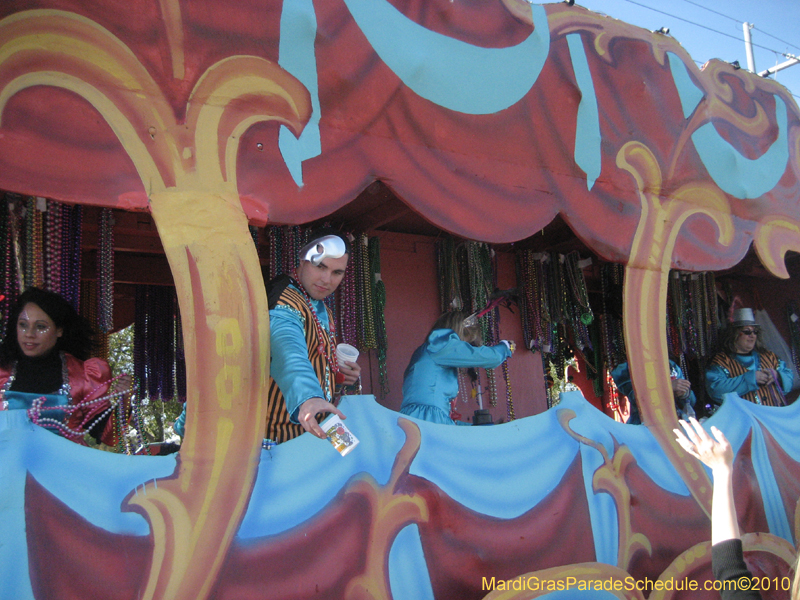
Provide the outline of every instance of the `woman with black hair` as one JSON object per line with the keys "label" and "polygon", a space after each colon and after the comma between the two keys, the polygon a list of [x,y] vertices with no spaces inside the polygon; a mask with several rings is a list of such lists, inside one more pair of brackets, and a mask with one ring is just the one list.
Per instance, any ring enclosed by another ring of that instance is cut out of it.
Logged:
{"label": "woman with black hair", "polygon": [[83,435],[89,431],[96,440],[112,446],[117,444],[116,414],[122,401],[121,414],[127,415],[128,393],[131,381],[130,376],[125,374],[113,380],[109,365],[105,360],[89,357],[94,347],[93,334],[90,324],[60,295],[36,288],[28,288],[18,299],[9,316],[6,333],[0,345],[0,410],[26,409],[33,422],[48,428],[77,443],[84,444]]}

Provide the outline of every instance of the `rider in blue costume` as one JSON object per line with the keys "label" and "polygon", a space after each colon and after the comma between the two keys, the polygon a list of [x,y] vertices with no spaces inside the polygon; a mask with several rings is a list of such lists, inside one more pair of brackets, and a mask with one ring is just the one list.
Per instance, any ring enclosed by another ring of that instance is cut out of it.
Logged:
{"label": "rider in blue costume", "polygon": [[[690,389],[691,384],[685,377],[679,365],[672,360],[669,360],[671,382],[677,415],[679,419],[687,419],[695,416],[694,407],[696,403],[695,393]],[[624,362],[617,365],[611,373],[612,378],[620,393],[628,397],[630,408],[628,424],[642,424],[641,418],[636,401],[628,363]]]}
{"label": "rider in blue costume", "polygon": [[415,351],[404,374],[403,399],[400,410],[402,414],[437,423],[455,425],[471,425],[465,422],[455,421],[450,417],[450,401],[457,396],[459,388],[457,369],[475,367],[496,368],[513,353],[513,343],[505,340],[494,346],[479,346],[480,329],[476,326],[464,327],[464,320],[468,316],[461,312],[455,311],[442,314],[436,321],[424,344]]}

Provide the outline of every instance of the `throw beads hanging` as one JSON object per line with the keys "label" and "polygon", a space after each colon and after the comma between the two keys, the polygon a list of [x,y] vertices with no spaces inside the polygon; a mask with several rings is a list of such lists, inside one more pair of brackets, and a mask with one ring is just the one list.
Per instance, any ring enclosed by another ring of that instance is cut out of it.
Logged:
{"label": "throw beads hanging", "polygon": [[787,322],[790,335],[790,347],[793,364],[798,371],[800,371],[800,313],[798,310],[797,303],[792,299],[787,306]]}
{"label": "throw beads hanging", "polygon": [[461,310],[464,306],[464,301],[462,297],[462,288],[458,265],[456,258],[456,243],[452,237],[448,236],[438,241],[436,245],[438,281],[439,286],[440,310],[443,313],[450,310]]}
{"label": "throw beads hanging", "polygon": [[97,302],[98,306],[97,325],[99,331],[105,334],[113,330],[114,265],[114,220],[112,210],[108,208],[103,208],[100,213],[99,236],[99,246]]}
{"label": "throw beads hanging", "polygon": [[685,354],[690,358],[701,362],[709,358],[716,344],[717,339],[716,316],[717,311],[715,279],[713,273],[684,273],[673,270],[669,280],[667,322],[668,326],[667,335],[669,350],[675,357]]}
{"label": "throw beads hanging", "polygon": [[63,205],[62,210],[62,242],[61,275],[62,286],[60,294],[79,310],[80,294],[79,283],[81,279],[81,255],[83,210],[81,205]]}
{"label": "throw beads hanging", "polygon": [[600,271],[602,304],[602,314],[600,319],[603,359],[609,370],[613,370],[618,364],[627,360],[626,355],[621,315],[622,287],[624,270],[622,265],[617,263],[602,263]]}
{"label": "throw beads hanging", "polygon": [[365,350],[375,349],[377,345],[374,313],[373,307],[373,283],[371,279],[368,245],[368,239],[366,234],[358,234],[352,247],[355,273],[356,294],[358,313],[358,332],[359,348]]}
{"label": "throw beads hanging", "polygon": [[176,389],[185,389],[185,380],[179,384],[175,380],[177,375],[182,373],[185,378],[185,367],[177,369],[175,349],[183,345],[177,341],[182,332],[176,327],[181,322],[176,318],[178,313],[177,297],[173,288],[161,286],[149,286],[139,285],[136,291],[136,309],[134,331],[134,374],[141,393],[151,400],[170,401],[176,396]]}
{"label": "throw beads hanging", "polygon": [[11,307],[18,295],[19,291],[14,248],[14,237],[12,233],[12,227],[9,201],[7,193],[3,198],[0,216],[0,244],[4,252],[4,258],[2,272],[2,287],[0,293],[3,297],[0,301],[0,314],[3,324],[7,321]]}
{"label": "throw beads hanging", "polygon": [[339,310],[334,312],[336,313],[339,321],[339,330],[341,333],[341,341],[354,346],[359,346],[359,322],[355,259],[352,255],[345,273],[344,277],[337,291],[337,303]]}
{"label": "throw beads hanging", "polygon": [[[34,399],[30,408],[26,411],[32,423],[56,431],[66,438],[81,438],[95,426],[117,412],[118,407],[122,405],[124,414],[124,401],[128,391],[110,391],[106,394],[96,398],[72,404],[45,407],[46,398],[44,397]],[[67,425],[72,414],[91,414],[91,407],[105,402],[109,402],[110,406],[102,412],[92,417],[86,417],[79,423],[71,427]],[[110,390],[113,390],[113,384],[120,377],[118,376],[100,384],[86,396],[91,398],[101,385],[108,385]],[[115,430],[117,434],[118,443],[123,432],[119,427],[120,419],[115,419]],[[51,414],[56,413],[63,413],[63,417],[56,418],[43,416],[43,413]]]}
{"label": "throw beads hanging", "polygon": [[[98,300],[97,285],[95,281],[88,280],[80,281],[80,290],[79,313],[94,327],[98,320]],[[109,333],[100,331],[95,333],[95,340],[97,344],[96,356],[107,360],[109,349]]]}
{"label": "throw beads hanging", "polygon": [[569,315],[568,323],[572,329],[575,342],[582,353],[587,348],[592,349],[591,337],[588,327],[594,320],[593,312],[589,303],[588,293],[584,275],[580,263],[580,257],[577,251],[564,256],[563,270],[566,282],[571,294],[566,308],[563,312]]}
{"label": "throw beads hanging", "polygon": [[60,294],[61,286],[61,253],[62,239],[61,220],[62,204],[48,199],[45,225],[45,284],[46,290]]}
{"label": "throw beads hanging", "polygon": [[33,286],[42,288],[44,283],[42,209],[43,198],[41,204],[37,198],[29,197],[26,203],[26,228],[25,251],[25,287]]}
{"label": "throw beads hanging", "polygon": [[373,304],[379,372],[379,378],[381,390],[381,397],[385,398],[389,392],[387,365],[387,353],[388,345],[385,318],[386,288],[381,278],[380,241],[378,237],[371,237],[369,241],[370,274],[373,285]]}

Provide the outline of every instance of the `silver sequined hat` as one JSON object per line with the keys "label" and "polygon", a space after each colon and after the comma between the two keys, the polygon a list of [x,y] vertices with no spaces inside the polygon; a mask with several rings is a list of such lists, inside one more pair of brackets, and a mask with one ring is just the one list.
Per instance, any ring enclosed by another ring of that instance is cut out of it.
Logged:
{"label": "silver sequined hat", "polygon": [[754,314],[752,308],[743,308],[739,309],[736,309],[733,314],[732,327],[756,326],[757,324],[754,318]]}

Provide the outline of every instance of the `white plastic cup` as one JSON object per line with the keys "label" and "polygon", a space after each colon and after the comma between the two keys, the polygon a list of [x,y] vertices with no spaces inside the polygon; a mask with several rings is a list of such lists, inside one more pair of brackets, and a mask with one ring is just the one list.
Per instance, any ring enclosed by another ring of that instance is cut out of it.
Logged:
{"label": "white plastic cup", "polygon": [[359,355],[359,350],[353,346],[345,343],[339,343],[336,348],[338,365],[342,367],[346,366],[345,362],[355,362]]}

